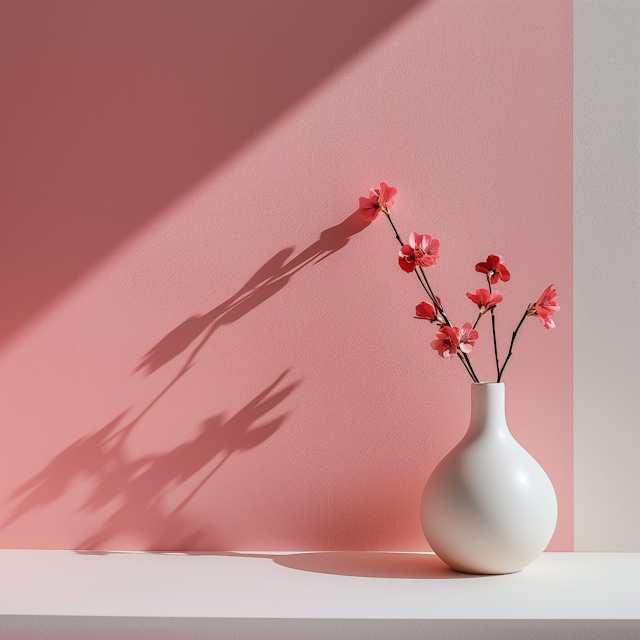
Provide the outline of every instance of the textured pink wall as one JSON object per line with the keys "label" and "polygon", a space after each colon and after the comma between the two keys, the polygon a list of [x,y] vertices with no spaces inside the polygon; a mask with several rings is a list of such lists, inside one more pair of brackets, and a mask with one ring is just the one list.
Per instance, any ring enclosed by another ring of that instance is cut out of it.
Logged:
{"label": "textured pink wall", "polygon": [[[11,547],[180,549],[426,549],[417,514],[422,486],[433,467],[464,433],[468,419],[469,381],[459,362],[444,362],[428,347],[434,329],[411,317],[422,297],[416,281],[397,267],[397,246],[384,217],[366,227],[355,212],[359,196],[382,179],[400,189],[394,214],[401,233],[426,232],[440,239],[442,258],[430,277],[458,325],[475,317],[465,293],[484,285],[472,266],[493,251],[504,255],[512,275],[497,322],[501,351],[526,304],[554,282],[561,296],[556,331],[545,331],[536,319],[527,321],[506,379],[509,425],[516,436],[545,467],[559,493],[560,519],[550,550],[572,549],[572,18],[570,1],[362,2],[3,3],[0,40],[3,87],[2,208],[3,329],[0,350],[0,546]],[[483,322],[475,362],[482,379],[493,376],[489,322]]]}

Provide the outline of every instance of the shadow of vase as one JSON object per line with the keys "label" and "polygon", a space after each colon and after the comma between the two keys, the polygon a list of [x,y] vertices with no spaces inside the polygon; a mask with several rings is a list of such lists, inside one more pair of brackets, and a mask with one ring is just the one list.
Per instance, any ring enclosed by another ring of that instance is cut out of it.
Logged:
{"label": "shadow of vase", "polygon": [[318,552],[271,556],[275,563],[284,567],[302,571],[345,576],[383,578],[412,579],[468,579],[482,576],[460,573],[452,570],[433,553],[409,553],[366,551],[338,551],[336,552]]}

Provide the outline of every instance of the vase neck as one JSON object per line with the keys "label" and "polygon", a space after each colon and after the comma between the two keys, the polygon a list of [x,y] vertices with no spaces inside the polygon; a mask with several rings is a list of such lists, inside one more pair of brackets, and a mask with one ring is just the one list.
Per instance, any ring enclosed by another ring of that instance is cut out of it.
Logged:
{"label": "vase neck", "polygon": [[508,432],[505,414],[505,390],[504,383],[480,383],[471,385],[471,417],[468,435],[474,437],[491,432],[495,433]]}

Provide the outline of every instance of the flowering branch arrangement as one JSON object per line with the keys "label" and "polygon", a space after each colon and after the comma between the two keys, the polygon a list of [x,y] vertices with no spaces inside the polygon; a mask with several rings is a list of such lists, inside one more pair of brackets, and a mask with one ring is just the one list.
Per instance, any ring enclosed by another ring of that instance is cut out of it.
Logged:
{"label": "flowering branch arrangement", "polygon": [[511,277],[502,256],[494,254],[489,255],[485,262],[477,263],[474,270],[485,275],[488,288],[480,288],[466,296],[478,307],[478,315],[473,325],[468,321],[461,328],[453,325],[449,319],[440,298],[436,296],[424,270],[435,265],[440,256],[440,242],[431,235],[410,233],[408,245],[401,239],[390,213],[397,190],[381,182],[379,189],[371,189],[369,197],[360,197],[360,205],[365,221],[374,221],[381,211],[385,214],[401,247],[398,258],[401,269],[408,273],[415,273],[430,302],[424,301],[417,305],[415,318],[437,324],[436,339],[431,342],[431,347],[444,359],[458,358],[473,381],[479,383],[469,356],[479,337],[476,327],[483,316],[490,312],[497,377],[497,382],[501,382],[507,365],[512,357],[515,339],[527,317],[538,317],[545,328],[550,329],[556,327],[552,317],[560,308],[556,302],[557,293],[551,284],[536,301],[528,305],[512,336],[507,355],[501,365],[498,353],[495,311],[505,296],[492,288],[500,281],[507,283]]}

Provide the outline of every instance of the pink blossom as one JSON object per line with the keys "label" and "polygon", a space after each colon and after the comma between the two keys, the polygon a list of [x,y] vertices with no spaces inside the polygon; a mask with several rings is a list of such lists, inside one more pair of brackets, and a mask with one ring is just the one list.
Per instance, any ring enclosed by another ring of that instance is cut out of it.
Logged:
{"label": "pink blossom", "polygon": [[503,300],[503,295],[497,292],[491,293],[486,289],[482,288],[476,290],[475,294],[467,293],[467,297],[478,306],[481,314],[482,314],[496,307],[496,305]]}
{"label": "pink blossom", "polygon": [[479,336],[478,331],[472,329],[472,325],[468,322],[463,325],[461,330],[454,327],[454,330],[458,330],[460,332],[458,337],[459,343],[459,347],[462,352],[467,354],[471,352]]}
{"label": "pink blossom", "polygon": [[412,232],[409,239],[409,244],[402,247],[399,253],[399,263],[402,269],[409,273],[415,270],[416,266],[427,267],[436,264],[437,259],[439,259],[439,241],[428,235],[422,235]]}
{"label": "pink blossom", "polygon": [[422,302],[416,306],[416,312],[415,319],[424,319],[433,322],[437,319],[437,315],[432,305],[426,302]]}
{"label": "pink blossom", "polygon": [[555,300],[557,293],[551,284],[543,293],[535,305],[535,315],[540,318],[542,324],[546,329],[554,328],[555,324],[551,316],[555,314],[560,308]]}
{"label": "pink blossom", "polygon": [[444,326],[440,331],[436,333],[437,340],[431,341],[431,347],[435,350],[437,350],[439,355],[444,358],[450,358],[456,355],[459,342],[460,329],[453,327]]}
{"label": "pink blossom", "polygon": [[390,187],[384,183],[380,183],[380,189],[371,189],[369,197],[361,197],[359,200],[360,208],[364,210],[364,219],[368,221],[373,221],[382,209],[388,211],[394,202],[394,197],[397,193],[397,189]]}
{"label": "pink blossom", "polygon": [[510,274],[504,265],[504,261],[503,256],[490,254],[485,262],[479,263],[475,267],[475,271],[488,274],[491,284],[495,284],[500,280],[507,282],[510,278]]}

